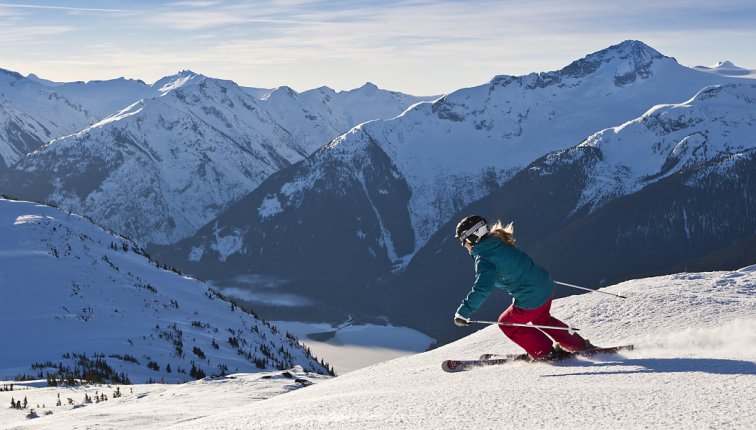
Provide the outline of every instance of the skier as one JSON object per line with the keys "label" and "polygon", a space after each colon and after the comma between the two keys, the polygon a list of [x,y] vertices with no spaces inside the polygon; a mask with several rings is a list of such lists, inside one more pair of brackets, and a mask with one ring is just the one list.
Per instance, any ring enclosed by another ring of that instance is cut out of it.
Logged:
{"label": "skier", "polygon": [[[515,247],[512,223],[504,227],[499,220],[489,231],[487,221],[481,216],[474,215],[463,218],[457,225],[455,236],[468,251],[474,260],[476,277],[472,289],[458,308],[454,317],[454,323],[459,326],[466,326],[470,324],[470,315],[478,309],[489,296],[494,286],[504,289],[514,298],[512,305],[502,313],[498,321],[502,323],[532,324],[554,326],[568,328],[566,324],[550,315],[550,310],[555,287],[553,280],[547,271],[538,265],[523,251]],[[578,334],[562,330],[499,325],[504,334],[525,350],[531,359],[542,361],[563,359],[571,356],[572,352],[583,351],[594,347]],[[558,343],[552,347],[552,339]]]}

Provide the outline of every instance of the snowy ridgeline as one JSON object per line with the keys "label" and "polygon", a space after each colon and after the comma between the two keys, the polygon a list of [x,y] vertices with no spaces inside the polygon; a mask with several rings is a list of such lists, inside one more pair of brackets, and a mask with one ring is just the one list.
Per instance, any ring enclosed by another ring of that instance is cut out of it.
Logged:
{"label": "snowy ridgeline", "polygon": [[[357,266],[353,277],[390,277],[392,273],[413,271],[419,254],[429,250],[429,241],[468,205],[497,192],[512,179],[519,180],[544,155],[560,161],[565,154],[580,153],[587,159],[601,150],[608,158],[585,177],[589,184],[580,205],[598,207],[686,169],[726,155],[753,150],[753,80],[739,79],[688,68],[639,41],[626,41],[576,61],[558,71],[522,76],[497,76],[486,84],[453,92],[431,103],[418,103],[395,118],[364,123],[334,139],[303,162],[280,170],[189,238],[160,252],[185,260],[178,264],[196,273],[238,274],[252,266],[255,271],[293,277],[326,277]],[[263,240],[268,243],[298,242],[298,248],[259,245]],[[541,195],[536,190],[548,179],[532,184],[534,196]],[[335,238],[331,231],[347,232]],[[327,210],[338,203],[340,211]]]}
{"label": "snowy ridgeline", "polygon": [[[34,410],[41,418],[26,420],[27,411],[0,408],[0,420],[5,428],[121,428],[125,427],[187,429],[340,429],[579,428],[583,429],[692,428],[752,428],[756,412],[756,266],[732,272],[688,273],[625,282],[606,289],[629,297],[626,301],[598,294],[575,296],[555,301],[553,314],[582,329],[582,333],[596,344],[605,345],[633,342],[638,349],[618,355],[595,356],[554,364],[515,363],[450,374],[441,371],[440,361],[450,358],[475,358],[486,352],[509,353],[518,351],[495,327],[489,327],[459,341],[425,353],[393,360],[328,380],[305,375],[273,373],[265,381],[258,375],[199,381],[177,386],[153,385],[120,386],[121,398],[72,410],[73,405],[51,406],[58,394],[79,403],[86,392],[113,392],[116,387],[46,388],[15,392],[0,392],[0,403],[27,398],[30,405],[47,402],[46,407]],[[300,377],[316,384],[279,397]]]}
{"label": "snowy ridgeline", "polygon": [[327,369],[300,346],[293,337],[241,310],[218,295],[205,284],[178,274],[152,261],[129,241],[105,232],[82,218],[42,205],[0,199],[0,324],[8,328],[3,337],[0,358],[0,379],[50,379],[53,384],[72,377],[122,383],[127,382],[142,383],[150,381],[185,382],[205,376],[287,369],[297,365],[310,372],[327,373]]}
{"label": "snowy ridgeline", "polygon": [[355,90],[338,92],[325,87],[298,93],[287,87],[262,92],[240,87],[232,81],[211,78],[188,71],[164,77],[151,86],[139,81],[122,80],[54,85],[0,69],[0,188],[4,193],[28,200],[50,202],[73,212],[86,214],[99,224],[132,238],[139,243],[172,243],[191,234],[215,217],[219,211],[254,189],[271,174],[302,159],[343,132],[364,121],[396,117],[414,103],[432,99],[383,90],[369,84]]}

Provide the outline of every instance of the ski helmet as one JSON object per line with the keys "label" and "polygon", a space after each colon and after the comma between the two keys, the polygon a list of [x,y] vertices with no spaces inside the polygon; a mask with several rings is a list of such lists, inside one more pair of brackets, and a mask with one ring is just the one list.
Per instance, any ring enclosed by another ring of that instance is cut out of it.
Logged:
{"label": "ski helmet", "polygon": [[463,246],[467,243],[474,245],[480,241],[488,232],[487,221],[482,217],[477,215],[473,215],[464,218],[457,224],[455,237],[459,240],[462,246]]}

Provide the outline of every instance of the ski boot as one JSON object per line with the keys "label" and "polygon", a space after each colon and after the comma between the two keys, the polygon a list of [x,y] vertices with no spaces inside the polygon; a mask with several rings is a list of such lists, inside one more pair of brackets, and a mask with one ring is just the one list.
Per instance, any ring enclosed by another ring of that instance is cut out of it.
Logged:
{"label": "ski boot", "polygon": [[561,348],[557,343],[545,356],[536,359],[532,359],[532,361],[537,362],[549,362],[565,360],[574,356],[574,353],[573,353]]}

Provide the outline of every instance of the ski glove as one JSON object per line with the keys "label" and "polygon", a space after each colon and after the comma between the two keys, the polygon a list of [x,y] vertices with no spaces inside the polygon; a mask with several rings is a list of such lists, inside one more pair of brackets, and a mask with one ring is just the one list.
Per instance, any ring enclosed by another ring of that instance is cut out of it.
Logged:
{"label": "ski glove", "polygon": [[454,317],[454,323],[458,326],[462,327],[467,326],[470,324],[470,319],[462,316],[458,313],[456,313]]}

